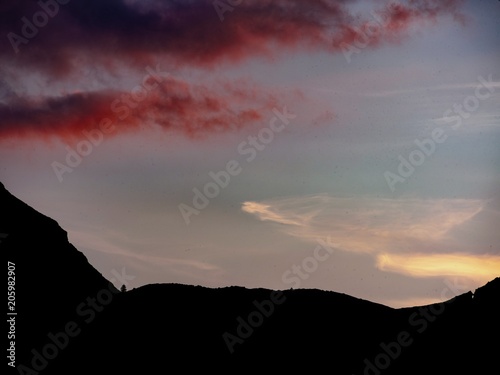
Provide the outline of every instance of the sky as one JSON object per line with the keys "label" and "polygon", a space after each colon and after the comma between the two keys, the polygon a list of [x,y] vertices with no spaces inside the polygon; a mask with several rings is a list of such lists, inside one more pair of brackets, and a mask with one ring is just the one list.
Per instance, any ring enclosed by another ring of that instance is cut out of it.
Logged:
{"label": "sky", "polygon": [[491,0],[402,0],[398,1],[268,0],[142,0],[4,0],[0,6],[0,181],[17,197],[58,222],[73,243],[104,276],[117,282],[116,273],[126,274],[129,289],[151,283],[179,283],[218,287],[234,285],[277,289],[314,288],[339,292],[394,307],[419,305],[450,299],[450,284],[455,294],[473,290],[500,275],[500,47],[500,2]]}

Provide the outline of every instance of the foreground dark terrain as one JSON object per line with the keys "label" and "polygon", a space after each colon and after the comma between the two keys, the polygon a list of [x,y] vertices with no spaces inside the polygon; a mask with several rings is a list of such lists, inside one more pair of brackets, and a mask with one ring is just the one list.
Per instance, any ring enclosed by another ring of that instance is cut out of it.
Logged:
{"label": "foreground dark terrain", "polygon": [[214,370],[219,373],[232,373],[306,371],[310,373],[357,374],[498,374],[500,367],[497,359],[500,352],[500,277],[475,291],[463,294],[443,304],[402,309],[395,309],[342,294],[315,290],[290,290],[275,292],[269,290],[234,287],[216,289],[174,284],[148,285],[122,293],[89,264],[85,256],[68,242],[67,233],[53,220],[39,213],[13,196],[0,183],[0,248],[5,262],[15,263],[15,311],[19,315],[7,315],[7,331],[16,335],[14,340],[6,339],[7,350],[15,340],[15,367],[7,365],[12,359],[4,357],[4,366],[13,374],[131,374],[180,373]]}

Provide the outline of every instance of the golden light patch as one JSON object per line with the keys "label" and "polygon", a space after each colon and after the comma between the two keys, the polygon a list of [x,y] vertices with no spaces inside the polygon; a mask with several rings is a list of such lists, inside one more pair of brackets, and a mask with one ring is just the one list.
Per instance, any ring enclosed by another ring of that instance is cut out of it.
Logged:
{"label": "golden light patch", "polygon": [[407,254],[407,255],[383,253],[377,256],[376,265],[380,270],[408,275],[415,277],[457,276],[465,277],[480,281],[488,281],[500,275],[500,256],[488,255],[482,255],[460,254],[456,253],[450,254]]}

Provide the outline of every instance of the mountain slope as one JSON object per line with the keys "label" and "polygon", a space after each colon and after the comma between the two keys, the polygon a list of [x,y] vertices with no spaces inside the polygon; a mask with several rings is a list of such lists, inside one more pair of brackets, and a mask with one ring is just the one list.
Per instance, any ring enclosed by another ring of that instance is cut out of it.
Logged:
{"label": "mountain slope", "polygon": [[78,305],[89,296],[104,288],[114,288],[96,269],[89,264],[85,256],[68,242],[67,233],[53,220],[36,211],[9,193],[0,182],[0,233],[2,233],[0,248],[4,261],[11,262],[15,265],[15,307],[15,318],[17,363],[26,362],[31,356],[30,350],[44,345],[48,342],[47,333],[61,331],[61,325],[70,320]]}

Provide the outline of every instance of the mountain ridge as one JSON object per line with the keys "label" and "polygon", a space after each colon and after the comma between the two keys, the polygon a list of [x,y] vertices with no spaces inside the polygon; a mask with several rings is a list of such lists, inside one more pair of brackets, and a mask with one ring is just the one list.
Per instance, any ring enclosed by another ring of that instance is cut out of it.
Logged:
{"label": "mountain ridge", "polygon": [[340,293],[315,289],[301,289],[275,290],[237,286],[217,288],[172,283],[149,284],[121,293],[90,264],[84,254],[69,243],[66,231],[54,220],[38,212],[9,193],[0,181],[0,233],[7,234],[0,244],[2,253],[16,265],[16,328],[15,361],[17,368],[8,368],[14,374],[37,374],[140,373],[171,369],[181,365],[186,371],[217,370],[222,373],[266,370],[280,372],[301,370],[320,371],[329,365],[336,374],[404,374],[490,371],[495,368],[499,344],[488,345],[485,337],[500,334],[499,316],[500,278],[492,280],[483,286],[442,303],[398,309]]}

